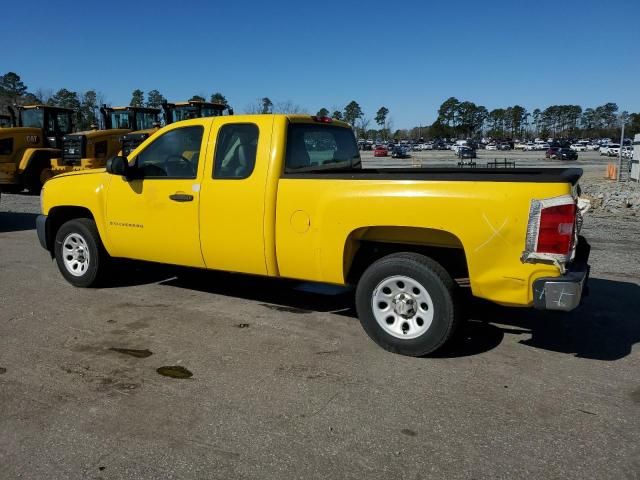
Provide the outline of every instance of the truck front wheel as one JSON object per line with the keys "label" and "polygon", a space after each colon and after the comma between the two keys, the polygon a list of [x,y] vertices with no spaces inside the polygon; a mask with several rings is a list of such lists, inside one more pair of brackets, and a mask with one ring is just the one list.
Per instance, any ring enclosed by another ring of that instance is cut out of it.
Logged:
{"label": "truck front wheel", "polygon": [[361,277],[356,289],[356,304],[359,318],[364,329],[371,339],[388,351],[410,356],[422,356],[434,352],[443,346],[453,335],[459,323],[460,316],[459,307],[455,301],[455,282],[441,265],[428,257],[413,253],[397,253],[382,258],[371,265]]}
{"label": "truck front wheel", "polygon": [[59,269],[63,276],[68,282],[77,287],[93,287],[99,284],[108,266],[110,257],[103,246],[94,220],[83,218],[79,218],[68,221],[61,226],[56,234],[54,249],[54,255]]}

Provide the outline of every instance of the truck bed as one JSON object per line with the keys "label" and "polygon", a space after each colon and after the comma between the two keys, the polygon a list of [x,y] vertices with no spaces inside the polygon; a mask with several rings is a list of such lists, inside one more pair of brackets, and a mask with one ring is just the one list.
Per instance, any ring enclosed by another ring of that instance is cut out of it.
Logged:
{"label": "truck bed", "polygon": [[387,180],[446,181],[503,182],[548,183],[569,183],[574,186],[583,174],[583,170],[579,168],[446,168],[396,168],[364,169],[354,168],[337,171],[317,170],[308,170],[304,172],[284,173],[283,178],[300,179],[305,178],[357,180]]}

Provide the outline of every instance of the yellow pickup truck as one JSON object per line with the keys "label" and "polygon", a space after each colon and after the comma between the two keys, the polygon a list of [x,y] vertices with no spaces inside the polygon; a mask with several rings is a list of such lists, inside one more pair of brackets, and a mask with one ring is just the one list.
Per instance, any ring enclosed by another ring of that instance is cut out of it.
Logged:
{"label": "yellow pickup truck", "polygon": [[37,232],[42,246],[51,252],[64,278],[77,287],[92,287],[106,281],[110,258],[119,257],[200,268],[355,286],[357,313],[368,336],[387,350],[417,357],[435,351],[450,339],[461,320],[460,285],[469,284],[473,295],[501,304],[567,311],[579,306],[588,271],[588,244],[578,235],[577,182],[582,172],[578,169],[362,169],[355,134],[347,124],[329,118],[298,115],[243,115],[186,120],[168,125],[124,157],[113,157],[104,169],[58,175],[46,183],[42,196],[42,215],[37,218]]}

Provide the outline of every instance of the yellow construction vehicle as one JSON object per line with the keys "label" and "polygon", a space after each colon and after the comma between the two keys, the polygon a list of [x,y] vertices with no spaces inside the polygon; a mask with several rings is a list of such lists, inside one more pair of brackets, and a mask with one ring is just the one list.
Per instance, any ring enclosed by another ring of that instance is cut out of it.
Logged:
{"label": "yellow construction vehicle", "polygon": [[0,128],[4,128],[16,126],[12,120],[12,117],[9,115],[0,115]]}
{"label": "yellow construction vehicle", "polygon": [[160,125],[159,120],[160,109],[154,108],[125,106],[121,107],[108,107],[104,105],[100,108],[104,129],[95,128],[91,130],[65,135],[63,141],[62,155],[58,156],[51,161],[51,168],[49,172],[49,177],[66,172],[104,167],[107,159],[119,154],[122,147],[122,137],[132,131],[153,131],[158,129]]}
{"label": "yellow construction vehicle", "polygon": [[9,106],[10,115],[7,127],[0,129],[0,189],[7,191],[21,191],[26,188],[33,193],[39,193],[42,185],[48,176],[51,159],[60,156],[64,136],[72,132],[74,111],[69,109],[44,105],[17,106],[17,111]]}
{"label": "yellow construction vehicle", "polygon": [[[233,109],[229,106],[222,103],[206,102],[194,100],[171,103],[163,101],[162,107],[164,114],[164,121],[165,125],[184,120],[196,118],[222,116],[226,110],[228,115],[233,115]],[[153,129],[140,130],[128,133],[122,137],[122,148],[120,155],[126,156],[157,130],[157,128]]]}

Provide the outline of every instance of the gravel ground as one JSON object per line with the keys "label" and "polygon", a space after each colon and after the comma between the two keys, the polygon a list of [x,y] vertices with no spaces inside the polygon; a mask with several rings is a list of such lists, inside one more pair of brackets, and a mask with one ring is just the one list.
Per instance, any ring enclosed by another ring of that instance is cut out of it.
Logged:
{"label": "gravel ground", "polygon": [[[264,479],[309,478],[428,479],[562,478],[640,479],[640,324],[640,226],[632,208],[595,208],[586,216],[583,232],[592,245],[590,293],[581,308],[566,315],[476,304],[458,341],[435,357],[417,359],[388,354],[368,340],[354,316],[351,293],[311,285],[139,264],[125,266],[110,288],[86,290],[69,287],[38,243],[33,226],[39,198],[25,195],[2,195],[0,214],[0,478],[57,479],[176,478]],[[601,180],[606,161],[595,158],[583,162],[586,172],[582,187],[596,198],[603,188],[614,198],[618,186]],[[158,367],[179,365],[194,375],[182,380],[158,375]],[[424,156],[425,162],[447,162],[452,159]],[[551,164],[522,156],[518,162]]]}

